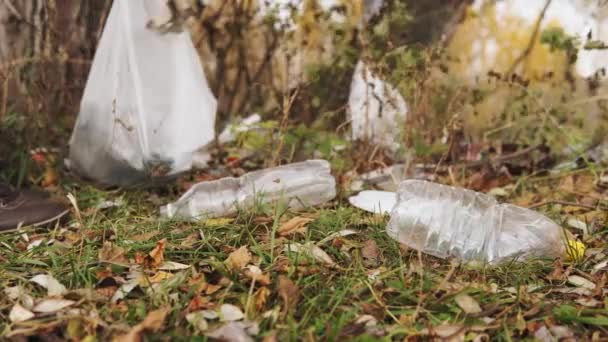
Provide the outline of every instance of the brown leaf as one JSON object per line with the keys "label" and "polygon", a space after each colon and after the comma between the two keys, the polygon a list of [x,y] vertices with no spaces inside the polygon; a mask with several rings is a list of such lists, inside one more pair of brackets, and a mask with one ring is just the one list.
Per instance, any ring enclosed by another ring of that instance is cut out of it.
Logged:
{"label": "brown leaf", "polygon": [[147,262],[149,267],[157,267],[163,264],[164,262],[164,254],[166,246],[167,240],[163,239],[157,242],[155,247],[148,255]]}
{"label": "brown leaf", "polygon": [[220,290],[222,287],[221,285],[209,284],[206,287],[205,292],[207,295],[211,295]]}
{"label": "brown leaf", "polygon": [[370,240],[365,241],[363,247],[361,251],[362,256],[364,260],[364,265],[367,267],[374,267],[378,266],[378,261],[380,253],[377,245],[375,241],[370,239]]}
{"label": "brown leaf", "polygon": [[564,267],[561,261],[559,259],[554,262],[554,269],[547,277],[548,280],[553,281],[562,281],[566,279],[566,275],[564,271]]}
{"label": "brown leaf", "polygon": [[139,265],[144,265],[146,261],[146,255],[138,251],[137,251],[134,258],[135,263]]}
{"label": "brown leaf", "polygon": [[142,340],[142,336],[145,331],[158,332],[163,328],[164,322],[167,316],[171,310],[168,306],[154,311],[149,312],[146,318],[140,323],[132,328],[128,334],[120,336],[115,339],[115,342],[138,342]]}
{"label": "brown leaf", "polygon": [[175,275],[174,274],[163,271],[159,271],[152,276],[146,279],[150,284],[154,284],[159,283],[163,281],[173,277]]}
{"label": "brown leaf", "polygon": [[242,269],[250,262],[252,258],[251,254],[246,246],[244,246],[231,253],[228,257],[225,262],[228,269],[232,271]]}
{"label": "brown leaf", "polygon": [[373,316],[379,320],[383,320],[385,316],[386,312],[386,308],[382,305],[374,302],[375,303],[361,303],[360,305],[363,310],[364,313]]}
{"label": "brown leaf", "polygon": [[105,262],[116,264],[121,264],[125,265],[129,263],[127,257],[125,256],[126,252],[123,248],[115,245],[111,242],[105,242],[101,250],[99,251],[98,256],[100,261]]}
{"label": "brown leaf", "polygon": [[204,275],[199,273],[188,280],[188,284],[187,289],[183,292],[187,292],[193,290],[194,290],[194,293],[200,293],[206,289],[208,285],[207,281]]}
{"label": "brown leaf", "polygon": [[262,342],[277,342],[279,341],[277,336],[277,332],[275,331],[273,331],[269,333],[262,339]]}
{"label": "brown leaf", "polygon": [[575,176],[572,175],[561,178],[559,182],[558,189],[563,190],[568,192],[572,192],[575,191],[575,184],[574,177]]}
{"label": "brown leaf", "polygon": [[264,310],[266,304],[269,297],[271,293],[270,289],[267,287],[260,287],[256,292],[254,296],[255,298],[255,306],[257,311],[260,312]]}
{"label": "brown leaf", "polygon": [[192,233],[185,238],[180,244],[183,247],[191,248],[192,247],[200,240],[200,233],[196,232],[194,233]]}
{"label": "brown leaf", "polygon": [[46,189],[57,185],[59,177],[56,170],[49,166],[45,171],[43,175],[43,178],[40,185],[44,188]]}
{"label": "brown leaf", "polygon": [[209,298],[200,296],[201,295],[195,295],[191,300],[188,305],[187,310],[188,312],[192,312],[200,310],[210,308],[208,307],[213,306],[210,302]]}
{"label": "brown leaf", "polygon": [[95,289],[96,292],[101,296],[108,298],[112,298],[118,289],[118,286],[106,286],[108,287],[103,287]]}
{"label": "brown leaf", "polygon": [[267,273],[263,273],[259,267],[253,265],[249,265],[251,266],[248,266],[244,273],[245,275],[246,276],[257,283],[261,285],[266,286],[270,285],[271,283],[270,275]]}
{"label": "brown leaf", "polygon": [[442,324],[431,329],[431,335],[438,337],[444,340],[457,341],[464,341],[464,335],[466,331],[464,326],[459,324]]}
{"label": "brown leaf", "polygon": [[605,286],[608,281],[608,276],[605,274],[607,273],[603,273],[600,279],[596,281],[596,285],[594,291],[593,289],[593,294],[594,296],[599,297],[603,296]]}
{"label": "brown leaf", "polygon": [[298,234],[305,234],[307,229],[307,224],[314,220],[310,218],[297,216],[285,222],[279,227],[278,232],[279,236],[284,237],[293,235]]}
{"label": "brown leaf", "polygon": [[160,231],[152,231],[154,232],[149,232],[147,233],[134,235],[128,238],[128,240],[139,242],[145,241],[149,241],[153,238],[160,234]]}
{"label": "brown leaf", "polygon": [[283,310],[284,314],[286,314],[291,311],[295,308],[298,302],[299,298],[299,290],[296,285],[292,280],[285,276],[280,276],[278,282],[278,292],[284,304]]}
{"label": "brown leaf", "polygon": [[101,281],[102,280],[107,278],[111,278],[113,277],[113,273],[110,267],[107,267],[109,268],[98,270],[96,270],[95,273],[96,278]]}

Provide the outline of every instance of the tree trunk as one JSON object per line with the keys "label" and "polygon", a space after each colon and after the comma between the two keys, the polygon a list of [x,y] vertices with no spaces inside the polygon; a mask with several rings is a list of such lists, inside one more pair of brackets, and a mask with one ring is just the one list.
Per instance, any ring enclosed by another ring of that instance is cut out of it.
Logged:
{"label": "tree trunk", "polygon": [[0,0],[0,86],[0,118],[8,112],[37,113],[49,119],[58,113],[75,114],[79,98],[84,88],[89,67],[108,12],[111,5],[111,0]]}

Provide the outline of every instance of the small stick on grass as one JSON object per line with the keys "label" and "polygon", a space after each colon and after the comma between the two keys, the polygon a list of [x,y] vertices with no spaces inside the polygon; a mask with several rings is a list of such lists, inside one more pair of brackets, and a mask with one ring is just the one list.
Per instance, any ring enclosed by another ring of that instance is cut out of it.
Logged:
{"label": "small stick on grass", "polygon": [[580,203],[572,202],[557,200],[548,200],[550,201],[545,201],[528,206],[528,209],[534,209],[548,205],[557,204],[569,206],[574,206],[591,210],[597,210],[598,208],[599,207],[584,204]]}

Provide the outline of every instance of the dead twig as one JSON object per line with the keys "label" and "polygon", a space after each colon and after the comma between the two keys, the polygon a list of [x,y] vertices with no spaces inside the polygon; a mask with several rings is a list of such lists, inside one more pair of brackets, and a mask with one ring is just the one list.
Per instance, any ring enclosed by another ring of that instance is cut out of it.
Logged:
{"label": "dead twig", "polygon": [[545,201],[541,202],[528,206],[528,209],[533,209],[549,205],[558,204],[568,206],[573,206],[582,208],[590,210],[597,210],[598,208],[597,206],[593,206],[580,203],[566,201],[558,200],[547,200],[549,201]]}
{"label": "dead twig", "polygon": [[[542,145],[534,145],[512,153],[499,156],[490,159],[490,164],[497,164],[516,159],[523,157],[536,150],[542,147]],[[460,165],[467,167],[472,167],[481,166],[488,161],[480,160],[478,161],[466,162]]]}
{"label": "dead twig", "polygon": [[505,74],[508,77],[514,72],[518,65],[522,63],[530,54],[532,51],[539,35],[542,22],[543,21],[549,6],[552,2],[552,0],[546,0],[545,4],[536,21],[533,32],[527,46],[520,56],[519,55],[510,67]]}

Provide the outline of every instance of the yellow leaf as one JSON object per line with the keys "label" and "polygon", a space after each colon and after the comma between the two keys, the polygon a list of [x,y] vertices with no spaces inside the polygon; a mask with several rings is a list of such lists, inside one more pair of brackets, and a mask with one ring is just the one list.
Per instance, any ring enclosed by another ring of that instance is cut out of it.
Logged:
{"label": "yellow leaf", "polygon": [[155,248],[149,253],[149,258],[150,256],[151,260],[150,266],[154,267],[158,267],[164,263],[164,253],[166,245],[167,239],[163,239],[159,241],[156,244]]}
{"label": "yellow leaf", "polygon": [[255,298],[255,306],[257,310],[257,311],[261,312],[264,308],[271,293],[270,289],[267,287],[260,287],[262,288],[258,289],[254,296]]}
{"label": "yellow leaf", "polygon": [[142,275],[139,279],[139,285],[143,287],[150,286],[148,285],[159,283],[165,280],[172,278],[174,275],[171,273],[166,272],[162,271],[159,271],[151,277],[145,277]]}
{"label": "yellow leaf", "polygon": [[251,260],[252,258],[251,254],[246,246],[244,246],[231,253],[225,262],[229,270],[236,270],[244,268]]}
{"label": "yellow leaf", "polygon": [[304,234],[307,228],[307,224],[314,220],[310,218],[302,217],[298,216],[291,219],[281,225],[278,230],[278,234],[283,237],[296,234]]}
{"label": "yellow leaf", "polygon": [[205,221],[205,225],[208,226],[224,226],[234,222],[234,219],[232,218],[216,218],[214,219],[208,219]]}
{"label": "yellow leaf", "polygon": [[582,259],[583,258],[585,253],[586,247],[583,243],[578,240],[568,239],[567,241],[566,260],[569,261],[578,261]]}

